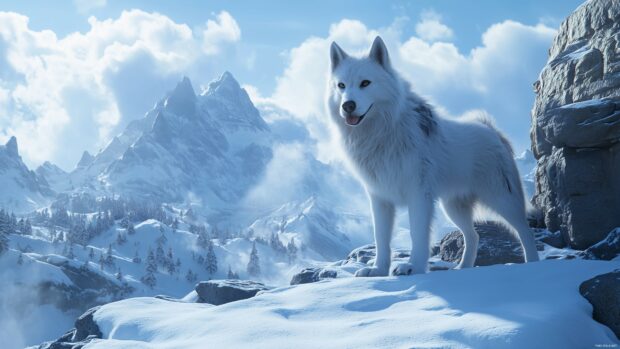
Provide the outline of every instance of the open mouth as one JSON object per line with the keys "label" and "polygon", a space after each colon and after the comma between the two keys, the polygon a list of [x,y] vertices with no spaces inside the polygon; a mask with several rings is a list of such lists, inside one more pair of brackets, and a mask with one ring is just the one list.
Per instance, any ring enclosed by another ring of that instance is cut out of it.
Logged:
{"label": "open mouth", "polygon": [[371,105],[365,113],[359,116],[351,115],[347,115],[345,118],[346,123],[351,126],[355,126],[359,124],[366,115],[369,112],[373,105]]}

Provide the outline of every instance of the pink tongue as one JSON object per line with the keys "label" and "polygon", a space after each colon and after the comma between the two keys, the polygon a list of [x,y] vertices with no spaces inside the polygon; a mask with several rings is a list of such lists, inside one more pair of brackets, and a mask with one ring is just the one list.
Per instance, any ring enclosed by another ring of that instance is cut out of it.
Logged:
{"label": "pink tongue", "polygon": [[351,125],[355,125],[359,123],[360,117],[352,116],[347,116],[346,119],[347,124]]}

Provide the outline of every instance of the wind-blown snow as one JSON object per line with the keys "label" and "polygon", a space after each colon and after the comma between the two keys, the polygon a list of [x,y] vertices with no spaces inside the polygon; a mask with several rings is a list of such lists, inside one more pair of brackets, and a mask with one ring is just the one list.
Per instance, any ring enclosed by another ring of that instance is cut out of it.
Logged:
{"label": "wind-blown snow", "polygon": [[610,329],[592,320],[590,304],[578,294],[578,286],[584,280],[619,267],[620,263],[614,262],[573,260],[569,261],[547,261],[518,265],[501,265],[464,270],[436,272],[408,277],[364,278],[347,278],[282,288],[260,294],[254,298],[216,307],[146,298],[135,298],[104,305],[94,316],[105,338],[90,344],[85,348],[241,348],[250,346],[254,348],[523,348],[584,348],[618,343]]}

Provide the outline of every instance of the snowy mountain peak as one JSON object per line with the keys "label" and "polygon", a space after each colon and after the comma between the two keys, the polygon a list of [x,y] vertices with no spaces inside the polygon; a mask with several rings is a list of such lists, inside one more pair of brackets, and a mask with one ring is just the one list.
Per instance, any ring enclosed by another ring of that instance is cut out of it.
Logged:
{"label": "snowy mountain peak", "polygon": [[164,103],[165,109],[177,115],[193,115],[195,111],[195,107],[196,95],[191,82],[188,77],[184,77],[169,94]]}
{"label": "snowy mountain peak", "polygon": [[86,167],[92,163],[94,159],[94,158],[88,151],[84,151],[81,158],[78,163],[77,166],[78,168],[82,167]]}
{"label": "snowy mountain peak", "polygon": [[215,80],[210,82],[207,89],[204,94],[208,95],[226,93],[224,94],[234,93],[238,93],[239,90],[241,90],[241,86],[231,73],[226,70],[219,78]]}
{"label": "snowy mountain peak", "polygon": [[17,142],[15,135],[14,137],[13,135],[5,145],[5,148],[9,156],[17,157],[19,156]]}

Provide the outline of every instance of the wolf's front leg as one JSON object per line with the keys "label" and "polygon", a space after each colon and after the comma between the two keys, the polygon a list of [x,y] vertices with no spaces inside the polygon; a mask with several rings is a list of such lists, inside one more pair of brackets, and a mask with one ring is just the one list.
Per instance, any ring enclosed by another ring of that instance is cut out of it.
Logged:
{"label": "wolf's front leg", "polygon": [[394,221],[395,209],[393,204],[370,194],[371,207],[373,216],[374,231],[376,250],[376,257],[374,267],[366,267],[361,269],[356,272],[355,276],[388,276],[391,260],[391,253],[390,244]]}
{"label": "wolf's front leg", "polygon": [[423,195],[412,199],[408,206],[408,210],[410,226],[410,232],[412,245],[410,257],[408,263],[399,263],[392,268],[391,275],[405,275],[427,273],[430,245],[430,229],[433,215],[434,203],[430,195]]}

